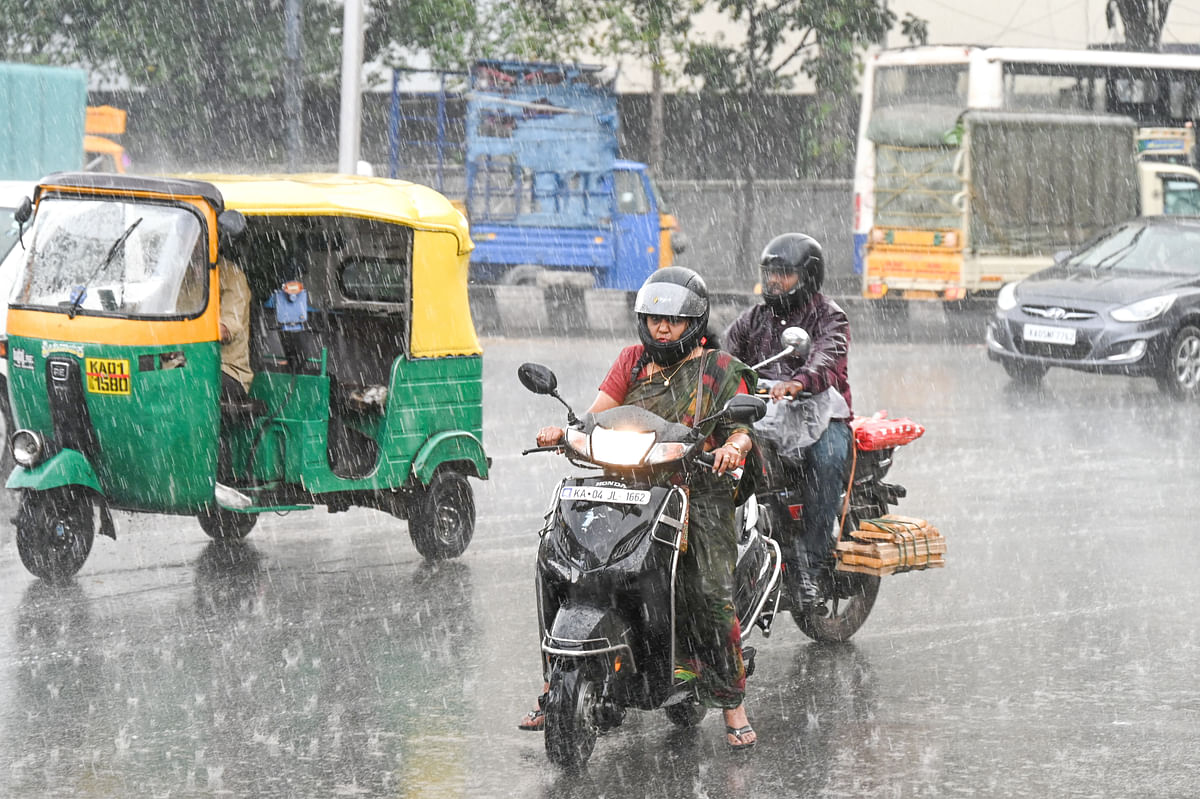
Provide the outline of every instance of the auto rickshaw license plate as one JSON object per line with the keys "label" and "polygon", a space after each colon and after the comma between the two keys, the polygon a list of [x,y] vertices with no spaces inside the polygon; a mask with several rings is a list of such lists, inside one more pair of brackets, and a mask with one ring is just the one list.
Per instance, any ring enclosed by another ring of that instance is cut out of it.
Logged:
{"label": "auto rickshaw license plate", "polygon": [[86,358],[85,365],[87,390],[91,393],[119,395],[127,395],[131,393],[131,383],[129,361],[125,359],[112,359]]}
{"label": "auto rickshaw license plate", "polygon": [[631,504],[642,505],[650,503],[650,491],[589,486],[565,486],[561,489],[560,496],[561,501],[587,501],[620,504]]}

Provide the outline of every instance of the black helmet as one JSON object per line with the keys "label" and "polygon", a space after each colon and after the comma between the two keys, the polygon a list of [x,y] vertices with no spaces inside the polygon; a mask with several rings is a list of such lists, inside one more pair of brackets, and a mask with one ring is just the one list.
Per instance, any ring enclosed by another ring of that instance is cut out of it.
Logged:
{"label": "black helmet", "polygon": [[792,309],[804,306],[821,287],[824,279],[824,261],[821,245],[810,236],[798,233],[788,233],[776,237],[767,244],[762,253],[760,263],[763,271],[788,271],[797,274],[800,279],[794,289],[781,294],[768,293],[765,273],[762,280],[764,302],[778,312],[786,312]]}
{"label": "black helmet", "polygon": [[[682,360],[699,344],[707,328],[709,312],[709,301],[706,285],[698,273],[686,267],[674,266],[658,270],[647,278],[636,297],[634,309],[637,316],[639,338],[653,361],[660,366],[669,366]],[[647,317],[652,315],[688,318],[688,325],[683,334],[677,341],[666,343],[657,342],[647,327]]]}

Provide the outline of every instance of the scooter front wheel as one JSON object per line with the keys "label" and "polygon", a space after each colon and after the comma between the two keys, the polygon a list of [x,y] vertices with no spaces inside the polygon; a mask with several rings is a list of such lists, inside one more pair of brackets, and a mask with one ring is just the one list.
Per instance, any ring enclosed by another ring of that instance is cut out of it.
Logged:
{"label": "scooter front wheel", "polygon": [[551,672],[550,685],[545,711],[545,745],[548,757],[554,764],[564,768],[578,768],[586,764],[594,748],[598,732],[595,716],[596,702],[596,685],[578,668],[566,670],[557,667]]}
{"label": "scooter front wheel", "polygon": [[16,521],[16,541],[20,559],[29,572],[48,582],[63,581],[77,573],[89,555],[94,536],[93,504],[86,492],[76,488],[64,487],[40,491],[28,490],[24,492]]}

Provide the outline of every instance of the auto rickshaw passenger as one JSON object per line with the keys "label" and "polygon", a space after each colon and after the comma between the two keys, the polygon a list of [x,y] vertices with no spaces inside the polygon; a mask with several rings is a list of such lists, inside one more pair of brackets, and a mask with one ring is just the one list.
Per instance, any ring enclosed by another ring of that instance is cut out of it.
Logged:
{"label": "auto rickshaw passenger", "polygon": [[223,401],[244,402],[248,397],[248,392],[253,379],[249,358],[249,325],[251,294],[245,274],[235,262],[223,255],[218,258],[218,275],[220,283],[220,330],[222,385],[221,394]]}

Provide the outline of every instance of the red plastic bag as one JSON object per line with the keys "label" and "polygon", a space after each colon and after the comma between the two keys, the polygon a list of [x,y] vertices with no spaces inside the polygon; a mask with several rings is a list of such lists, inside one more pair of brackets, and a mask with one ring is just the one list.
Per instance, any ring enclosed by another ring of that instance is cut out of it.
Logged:
{"label": "red plastic bag", "polygon": [[888,419],[886,411],[880,411],[870,417],[856,417],[851,423],[856,447],[860,450],[867,451],[896,447],[909,443],[924,434],[926,428],[908,418]]}

